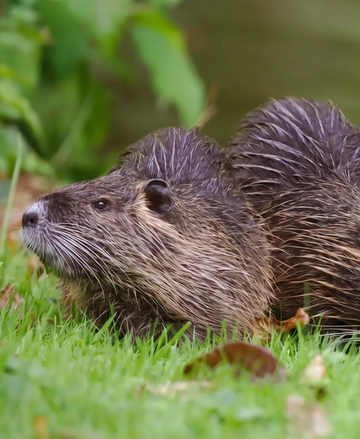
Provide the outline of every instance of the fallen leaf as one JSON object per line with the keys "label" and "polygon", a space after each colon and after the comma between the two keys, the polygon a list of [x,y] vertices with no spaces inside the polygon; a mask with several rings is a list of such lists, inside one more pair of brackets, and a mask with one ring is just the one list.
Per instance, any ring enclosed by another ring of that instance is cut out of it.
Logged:
{"label": "fallen leaf", "polygon": [[104,439],[105,437],[103,434],[94,430],[79,431],[73,430],[67,430],[57,435],[50,435],[49,427],[47,420],[44,416],[38,416],[35,420],[35,428],[37,435],[37,439],[81,439],[85,437],[88,439]]}
{"label": "fallen leaf", "polygon": [[184,373],[186,375],[198,370],[200,365],[204,364],[213,369],[218,365],[225,362],[234,365],[236,369],[236,374],[240,373],[242,369],[251,373],[251,379],[271,376],[277,379],[283,379],[287,376],[287,372],[285,368],[268,349],[257,345],[238,341],[227,343],[220,347],[216,347],[214,350],[190,363],[185,366]]}
{"label": "fallen leaf", "polygon": [[12,311],[16,311],[19,307],[19,306],[23,304],[23,300],[21,296],[15,292],[15,288],[9,284],[5,285],[0,292],[0,309],[4,309],[10,301],[11,303],[10,308]]}
{"label": "fallen leaf", "polygon": [[297,324],[304,325],[309,323],[309,315],[305,312],[303,308],[298,308],[298,309],[294,317],[291,318],[280,322],[280,332],[283,333],[288,332],[293,329],[296,329],[297,325]]}
{"label": "fallen leaf", "polygon": [[44,416],[40,416],[35,419],[35,428],[37,435],[39,439],[50,439],[50,435],[47,421],[45,417]]}
{"label": "fallen leaf", "polygon": [[306,401],[302,396],[296,395],[290,395],[287,400],[286,405],[286,416],[288,421],[287,428],[289,437],[293,439],[315,439],[324,437],[328,435],[332,432],[332,428],[328,421],[324,410],[320,404]]}
{"label": "fallen leaf", "polygon": [[295,316],[283,321],[279,321],[271,317],[264,317],[257,319],[257,323],[258,329],[254,332],[254,336],[261,335],[261,341],[265,343],[270,340],[273,330],[278,333],[285,333],[297,328],[297,324],[304,325],[309,323],[309,317],[302,307],[297,309]]}

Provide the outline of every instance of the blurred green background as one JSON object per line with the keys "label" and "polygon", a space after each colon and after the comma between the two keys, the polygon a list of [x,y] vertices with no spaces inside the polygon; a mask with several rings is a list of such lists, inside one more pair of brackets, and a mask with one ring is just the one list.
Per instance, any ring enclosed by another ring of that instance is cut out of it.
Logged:
{"label": "blurred green background", "polygon": [[265,102],[269,97],[278,98],[288,95],[333,101],[353,123],[360,124],[359,85],[360,49],[360,2],[355,0],[146,0],[0,0],[0,170],[4,175],[11,176],[16,156],[14,133],[21,131],[27,146],[22,170],[57,178],[64,182],[76,181],[101,175],[112,165],[125,147],[157,128],[170,125],[190,126],[200,121],[205,132],[224,145],[235,130],[240,119],[253,108]]}

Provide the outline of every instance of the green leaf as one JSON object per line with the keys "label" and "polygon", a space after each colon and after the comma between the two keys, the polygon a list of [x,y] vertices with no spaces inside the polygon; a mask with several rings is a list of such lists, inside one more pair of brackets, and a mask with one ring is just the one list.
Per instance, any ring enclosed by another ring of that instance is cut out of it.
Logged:
{"label": "green leaf", "polygon": [[68,0],[62,0],[63,5],[67,8],[70,14],[80,23],[85,26],[90,35],[99,43],[103,51],[108,55],[113,54],[117,48],[117,44],[125,22],[129,16],[134,4],[131,0]]}
{"label": "green leaf", "polygon": [[10,81],[4,81],[0,81],[0,118],[4,123],[16,125],[22,133],[31,147],[40,154],[43,143],[43,134],[40,122],[36,113],[27,100],[18,94],[16,86],[12,85]]}
{"label": "green leaf", "polygon": [[181,33],[175,26],[160,15],[154,12],[143,12],[134,16],[134,22],[132,28],[132,34],[137,50],[143,61],[150,70],[152,83],[155,93],[168,102],[176,107],[182,124],[186,127],[192,126],[197,120],[204,108],[205,98],[204,86],[195,69],[189,56]]}
{"label": "green leaf", "polygon": [[45,53],[45,59],[52,68],[57,80],[61,80],[65,77],[71,76],[76,68],[85,61],[88,42],[86,34],[77,21],[73,19],[64,2],[49,0],[38,0],[37,6],[41,22],[48,26],[50,30],[52,40],[50,48]]}
{"label": "green leaf", "polygon": [[18,77],[22,77],[19,85],[25,86],[23,91],[29,91],[25,88],[33,88],[37,83],[40,60],[41,48],[46,40],[46,35],[36,27],[36,13],[23,5],[9,8],[9,14],[0,20],[0,65],[3,75],[12,72],[17,72]]}
{"label": "green leaf", "polygon": [[60,78],[72,74],[73,70],[82,62],[86,62],[89,58],[90,51],[89,40],[93,40],[99,48],[102,56],[109,57],[114,56],[122,30],[133,6],[131,0],[61,0],[38,0],[37,7],[42,21],[50,27],[53,38],[53,44],[47,55]]}

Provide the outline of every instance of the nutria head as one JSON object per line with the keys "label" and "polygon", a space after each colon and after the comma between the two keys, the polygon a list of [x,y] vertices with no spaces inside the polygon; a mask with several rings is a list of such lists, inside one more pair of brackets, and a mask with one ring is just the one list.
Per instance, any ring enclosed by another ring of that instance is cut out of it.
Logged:
{"label": "nutria head", "polygon": [[[335,333],[343,331],[349,332],[360,329],[360,197],[358,188],[360,156],[360,133],[332,104],[293,98],[268,102],[264,107],[251,112],[240,124],[240,129],[226,151],[225,172],[231,175],[235,185],[246,194],[246,198],[265,221],[269,229],[269,240],[273,245],[272,256],[276,293],[281,306],[277,311],[284,318],[291,317],[298,307],[310,302],[309,311],[313,317],[322,316],[323,329]],[[306,299],[304,293],[310,296]]]}
{"label": "nutria head", "polygon": [[270,282],[267,245],[258,225],[251,217],[242,196],[233,194],[219,175],[221,154],[219,147],[213,141],[196,130],[170,128],[157,131],[130,147],[109,174],[103,177],[67,186],[44,196],[26,211],[23,218],[23,239],[25,246],[39,255],[42,261],[51,266],[62,280],[64,303],[74,302],[100,323],[109,316],[110,306],[116,311],[119,325],[123,331],[130,329],[137,335],[145,335],[157,322],[160,329],[170,323],[177,329],[188,321],[192,322],[198,337],[204,337],[208,329],[219,333],[225,319],[229,331],[253,329],[255,318],[262,315],[272,297]]}

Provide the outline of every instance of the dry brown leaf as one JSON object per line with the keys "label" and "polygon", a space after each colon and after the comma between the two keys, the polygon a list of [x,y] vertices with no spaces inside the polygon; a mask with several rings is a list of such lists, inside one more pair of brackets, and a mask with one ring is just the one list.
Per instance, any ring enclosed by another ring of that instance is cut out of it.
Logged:
{"label": "dry brown leaf", "polygon": [[273,330],[274,330],[278,333],[285,333],[297,327],[297,324],[304,325],[309,323],[309,317],[302,307],[298,309],[294,317],[288,319],[283,321],[279,321],[273,318],[269,317],[264,317],[257,319],[258,330],[254,332],[254,336],[260,335],[262,342],[266,342],[270,340]]}
{"label": "dry brown leaf", "polygon": [[44,416],[40,416],[35,419],[35,428],[37,435],[39,439],[50,439],[50,435],[48,425],[48,423],[45,417]]}
{"label": "dry brown leaf", "polygon": [[196,372],[201,364],[205,364],[212,369],[218,365],[225,362],[234,365],[236,374],[240,373],[242,369],[249,372],[252,379],[271,376],[277,379],[283,379],[287,377],[287,372],[285,368],[268,349],[257,345],[238,341],[227,343],[221,347],[217,347],[208,354],[197,359],[191,363],[187,364],[184,370],[185,375]]}
{"label": "dry brown leaf", "polygon": [[12,311],[16,311],[23,303],[23,300],[21,296],[17,293],[16,292],[14,287],[9,284],[7,284],[0,292],[0,309],[4,309],[10,300],[11,302],[11,307],[10,307]]}
{"label": "dry brown leaf", "polygon": [[50,435],[49,427],[47,420],[44,416],[40,416],[35,419],[35,429],[38,439],[78,439],[86,437],[88,439],[104,439],[105,436],[101,433],[94,430],[81,431],[69,430],[65,431],[59,435]]}
{"label": "dry brown leaf", "polygon": [[324,437],[328,435],[332,432],[332,428],[328,421],[324,410],[319,403],[306,401],[302,396],[296,395],[290,395],[287,400],[286,407],[286,415],[288,422],[287,426],[288,436],[292,439],[315,439]]}
{"label": "dry brown leaf", "polygon": [[291,318],[280,322],[280,329],[281,333],[289,332],[290,330],[295,329],[296,329],[297,325],[297,324],[304,325],[309,323],[309,317],[307,313],[305,312],[303,308],[298,308],[298,309],[294,317]]}

